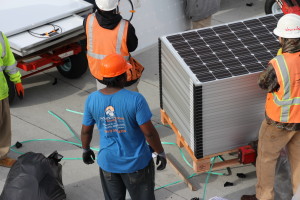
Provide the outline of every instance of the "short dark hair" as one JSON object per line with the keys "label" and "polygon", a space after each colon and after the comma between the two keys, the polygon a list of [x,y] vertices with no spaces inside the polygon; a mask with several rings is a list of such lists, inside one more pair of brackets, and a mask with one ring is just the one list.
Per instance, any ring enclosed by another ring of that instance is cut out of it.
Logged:
{"label": "short dark hair", "polygon": [[125,86],[127,77],[126,72],[118,76],[110,78],[103,78],[103,80],[96,79],[100,82],[108,87],[123,87]]}

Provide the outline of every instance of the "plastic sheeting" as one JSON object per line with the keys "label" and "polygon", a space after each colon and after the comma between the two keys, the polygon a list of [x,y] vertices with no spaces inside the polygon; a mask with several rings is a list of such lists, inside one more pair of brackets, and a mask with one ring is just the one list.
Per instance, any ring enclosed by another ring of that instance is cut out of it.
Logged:
{"label": "plastic sheeting", "polygon": [[289,162],[286,148],[284,148],[281,152],[277,162],[276,169],[275,184],[274,188],[275,192],[275,199],[278,200],[288,200],[292,199],[293,193],[291,181],[291,173],[290,166]]}
{"label": "plastic sheeting", "polygon": [[66,199],[66,195],[64,189],[62,181],[62,166],[58,163],[63,157],[56,152],[53,152],[48,158],[43,155],[44,154],[38,153],[29,152],[19,157],[17,161],[10,170],[0,198],[0,200],[62,200]]}
{"label": "plastic sheeting", "polygon": [[299,200],[300,198],[300,185],[297,190],[295,195],[293,196],[292,200]]}

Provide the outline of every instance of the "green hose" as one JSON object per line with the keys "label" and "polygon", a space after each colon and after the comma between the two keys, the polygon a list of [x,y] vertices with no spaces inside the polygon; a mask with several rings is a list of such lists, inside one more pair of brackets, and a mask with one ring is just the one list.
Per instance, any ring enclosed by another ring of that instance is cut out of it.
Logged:
{"label": "green hose", "polygon": [[68,109],[66,109],[66,111],[71,112],[77,114],[83,115],[83,113],[75,111]]}
{"label": "green hose", "polygon": [[51,111],[48,111],[48,113],[52,115],[61,121],[69,130],[72,134],[75,139],[80,143],[81,143],[81,141],[76,135],[70,127],[63,119],[59,117]]}
{"label": "green hose", "polygon": [[[21,144],[26,143],[40,141],[48,141],[59,142],[66,143],[74,145],[81,147],[82,147],[82,144],[72,142],[63,140],[53,139],[35,139],[33,140],[28,140],[20,142],[23,143]],[[12,148],[16,146],[17,145],[12,145],[10,148],[10,150],[16,153],[21,154],[25,154],[21,152],[14,149]],[[63,158],[63,160],[82,160],[82,158]],[[91,149],[95,151],[99,151],[99,149],[97,148],[92,148],[91,146]]]}
{"label": "green hose", "polygon": [[[41,139],[27,140],[20,143],[25,143],[37,141],[49,141],[66,143],[78,146],[78,147],[82,147],[82,143],[81,141],[76,135],[68,124],[61,118],[55,114],[51,111],[48,111],[48,113],[55,117],[60,121],[66,126],[73,136],[78,142],[79,143],[76,143],[64,140],[52,139]],[[207,177],[205,183],[204,189],[203,200],[205,200],[206,192],[206,186],[207,186],[210,174],[220,175],[224,175],[224,173],[220,173],[212,172],[212,170],[214,163],[216,157],[213,157],[211,162],[212,162],[210,169],[207,173]],[[182,149],[178,147],[180,151],[180,153],[182,157],[186,163],[190,168],[193,168],[191,164],[189,163],[184,154]],[[184,181],[182,180],[165,185],[154,189],[157,190],[173,185]],[[20,154],[25,154],[14,149],[15,145],[13,145],[9,148],[14,152]],[[68,109],[65,110],[76,114],[84,115],[83,114],[83,113],[75,111]],[[62,158],[65,160],[82,160],[82,158]],[[162,144],[169,145],[177,145],[176,143],[166,142],[162,142]],[[193,174],[186,178],[189,179],[197,175],[195,172],[194,174]],[[90,148],[95,151],[99,151],[99,149],[97,148]],[[159,127],[164,126],[162,125],[157,125],[156,128]]]}
{"label": "green hose", "polygon": [[[208,173],[206,179],[204,187],[203,200],[205,200],[206,196],[206,186],[207,188],[209,178],[211,173]],[[215,158],[218,156],[214,157],[211,159],[211,164],[209,172],[211,172],[215,161]]]}

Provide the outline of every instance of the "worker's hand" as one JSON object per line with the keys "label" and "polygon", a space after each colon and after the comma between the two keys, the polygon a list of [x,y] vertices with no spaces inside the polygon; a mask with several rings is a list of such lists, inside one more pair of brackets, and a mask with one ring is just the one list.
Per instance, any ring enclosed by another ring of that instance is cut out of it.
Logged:
{"label": "worker's hand", "polygon": [[15,86],[17,93],[17,94],[20,99],[23,99],[24,95],[24,89],[22,83],[16,83]]}
{"label": "worker's hand", "polygon": [[83,162],[86,164],[93,164],[95,159],[95,155],[93,151],[90,149],[84,149],[82,157],[83,157]]}
{"label": "worker's hand", "polygon": [[157,154],[156,161],[156,165],[160,165],[157,167],[157,170],[161,170],[165,169],[167,162],[165,152],[161,152],[163,153]]}

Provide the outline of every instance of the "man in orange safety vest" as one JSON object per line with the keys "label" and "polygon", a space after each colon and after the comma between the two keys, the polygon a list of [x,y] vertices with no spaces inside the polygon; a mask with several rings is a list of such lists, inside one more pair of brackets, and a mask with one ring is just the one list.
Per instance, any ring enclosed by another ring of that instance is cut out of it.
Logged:
{"label": "man in orange safety vest", "polygon": [[259,134],[258,147],[258,156],[256,162],[257,180],[256,191],[256,195],[246,195],[242,196],[241,200],[274,200],[274,186],[276,162],[280,154],[281,149],[286,146],[288,151],[288,157],[291,168],[293,191],[294,195],[300,185],[300,159],[299,155],[300,149],[300,16],[296,14],[285,14],[278,22],[277,26],[274,30],[274,34],[278,36],[282,49],[282,54],[271,60],[266,70],[260,75],[259,82],[259,86],[263,89],[267,91],[265,119],[262,123]]}
{"label": "man in orange safety vest", "polygon": [[[99,77],[98,71],[100,71],[96,69],[100,66],[101,61],[105,56],[113,53],[117,53],[123,56],[127,60],[129,61],[130,53],[136,49],[138,44],[138,40],[135,33],[135,29],[129,21],[122,19],[122,16],[117,12],[118,0],[96,0],[95,3],[97,6],[97,11],[87,16],[84,21],[84,25],[86,33],[87,39],[87,56],[90,70],[91,74],[95,77]],[[134,91],[138,91],[137,87],[141,73],[144,69],[130,69],[127,73],[127,80],[125,88]],[[102,79],[97,80],[97,90],[104,88],[106,86],[101,83]]]}

